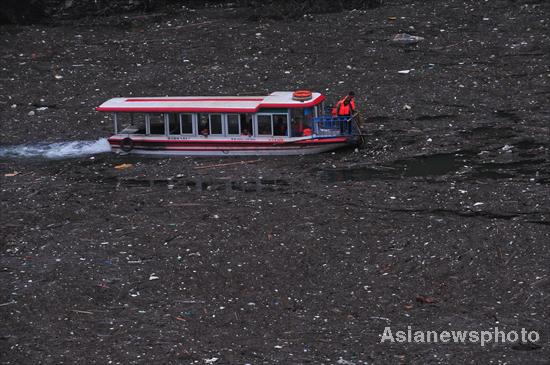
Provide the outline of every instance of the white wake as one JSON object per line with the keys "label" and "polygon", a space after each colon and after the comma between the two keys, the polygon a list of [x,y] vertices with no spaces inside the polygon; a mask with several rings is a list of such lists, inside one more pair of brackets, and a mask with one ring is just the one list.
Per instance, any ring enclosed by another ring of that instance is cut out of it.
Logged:
{"label": "white wake", "polygon": [[55,159],[92,155],[112,151],[106,138],[93,141],[73,141],[49,143],[42,142],[33,144],[25,144],[9,146],[0,146],[0,157],[41,157]]}

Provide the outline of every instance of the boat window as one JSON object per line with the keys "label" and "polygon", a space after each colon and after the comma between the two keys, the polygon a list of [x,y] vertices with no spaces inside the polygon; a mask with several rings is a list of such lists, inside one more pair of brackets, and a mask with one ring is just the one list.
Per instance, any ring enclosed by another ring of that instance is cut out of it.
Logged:
{"label": "boat window", "polygon": [[146,130],[145,125],[145,115],[138,113],[116,113],[117,123],[117,132],[121,134],[145,134]]}
{"label": "boat window", "polygon": [[173,113],[169,113],[168,115],[169,123],[169,134],[173,135],[176,134],[180,134],[181,132],[180,125],[179,121],[177,117],[177,114]]}
{"label": "boat window", "polygon": [[223,134],[222,119],[222,115],[220,114],[211,114],[209,115],[210,123],[210,134]]}
{"label": "boat window", "polygon": [[250,136],[253,135],[253,115],[251,114],[240,114],[241,135],[246,135]]}
{"label": "boat window", "polygon": [[287,114],[274,114],[273,117],[273,131],[275,136],[287,136],[287,131],[288,127],[287,123],[288,121]]}
{"label": "boat window", "polygon": [[149,123],[150,127],[149,132],[150,134],[163,135],[165,134],[165,129],[164,114],[160,113],[158,114],[149,114]]}
{"label": "boat window", "polygon": [[208,115],[206,114],[197,114],[198,128],[199,135],[200,134],[206,136],[209,134],[209,124]]}
{"label": "boat window", "polygon": [[291,109],[291,130],[292,136],[302,136],[302,132],[304,128],[304,109],[300,108],[294,108],[296,109]]}
{"label": "boat window", "polygon": [[273,135],[272,124],[272,116],[270,115],[258,115],[258,135]]}
{"label": "boat window", "polygon": [[193,115],[191,114],[180,114],[179,117],[180,117],[181,133],[184,134],[193,134]]}
{"label": "boat window", "polygon": [[314,115],[314,111],[313,108],[305,108],[304,111],[304,117],[306,122],[309,121],[309,122],[313,119]]}
{"label": "boat window", "polygon": [[240,128],[240,116],[237,114],[228,114],[227,117],[227,134],[230,135],[238,135],[241,133]]}

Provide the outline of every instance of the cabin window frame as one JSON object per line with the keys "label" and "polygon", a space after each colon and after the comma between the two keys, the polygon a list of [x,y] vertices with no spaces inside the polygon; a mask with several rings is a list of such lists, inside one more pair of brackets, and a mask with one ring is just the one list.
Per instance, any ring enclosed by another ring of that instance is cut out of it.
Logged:
{"label": "cabin window frame", "polygon": [[[167,112],[169,113],[166,113],[167,117],[167,126],[166,131],[168,136],[177,136],[181,134],[181,124],[179,121],[179,117],[178,113],[171,112]],[[177,125],[179,129],[179,133],[171,133],[170,122],[170,117],[171,115],[175,115],[176,117],[176,122],[177,120],[176,127]]]}
{"label": "cabin window frame", "polygon": [[[113,116],[114,134],[116,135],[120,134],[131,135],[138,135],[143,136],[147,133],[131,133],[125,130],[130,126],[136,126],[136,120],[135,116],[138,115],[143,116],[143,125],[146,129],[145,113],[125,112],[113,112]],[[128,121],[128,119],[123,118],[129,118],[129,122],[130,122],[129,126],[121,125],[121,122]],[[121,117],[121,113],[123,115],[129,115],[126,117]],[[138,128],[137,131],[141,131]]]}
{"label": "cabin window frame", "polygon": [[[224,114],[224,121],[225,135],[228,136],[240,136],[242,132],[241,119],[241,114],[237,113],[226,113],[228,114]],[[237,117],[238,127],[238,132],[237,134],[233,134],[229,133],[229,117],[231,116],[235,116]]]}
{"label": "cabin window frame", "polygon": [[287,113],[272,113],[272,129],[274,134],[275,130],[275,120],[274,116],[283,116],[283,114],[286,118],[286,134],[284,135],[277,135],[273,134],[273,136],[276,137],[289,137],[289,132],[290,126],[289,122],[290,120],[288,110]]}
{"label": "cabin window frame", "polygon": [[[208,113],[208,121],[209,135],[216,136],[224,136],[226,135],[224,125],[224,114],[220,113]],[[220,117],[221,129],[221,133],[212,133],[212,118],[210,118],[214,115],[219,115]]]}
{"label": "cabin window frame", "polygon": [[[256,113],[255,118],[254,125],[255,123],[255,131],[254,135],[260,137],[264,137],[269,136],[273,137],[273,118],[272,113],[267,113],[264,112],[260,113]],[[262,116],[268,116],[270,117],[271,127],[271,134],[260,134],[259,121],[259,117],[261,117]]]}
{"label": "cabin window frame", "polygon": [[[290,137],[290,114],[288,109],[286,113],[282,112],[261,112],[255,114],[254,127],[255,131],[254,135],[260,137],[264,137],[268,136],[273,137]],[[271,122],[271,134],[259,134],[259,122],[258,120],[260,116],[270,116]],[[275,116],[286,116],[286,135],[274,135],[275,129]]]}
{"label": "cabin window frame", "polygon": [[[193,136],[197,135],[197,120],[196,113],[177,113],[178,122],[179,122],[180,131],[179,135],[189,136]],[[182,116],[185,115],[191,116],[191,120],[192,132],[190,133],[183,133],[183,125]]]}
{"label": "cabin window frame", "polygon": [[[239,114],[240,130],[241,136],[253,137],[257,137],[257,117],[256,113],[238,113]],[[249,129],[248,132],[247,134],[242,134],[243,132],[243,127],[246,127],[246,129]],[[245,115],[245,119],[244,124],[242,119],[241,118],[242,115]],[[249,126],[248,117],[252,118],[251,119],[249,128],[247,127]]]}
{"label": "cabin window frame", "polygon": [[[158,113],[145,113],[145,123],[146,131],[145,135],[148,136],[168,136],[169,134],[169,129],[168,131],[169,124],[168,113],[164,112],[160,112]],[[151,131],[151,115],[153,114],[162,114],[163,121],[164,127],[164,133],[160,134],[158,133],[152,134]]]}

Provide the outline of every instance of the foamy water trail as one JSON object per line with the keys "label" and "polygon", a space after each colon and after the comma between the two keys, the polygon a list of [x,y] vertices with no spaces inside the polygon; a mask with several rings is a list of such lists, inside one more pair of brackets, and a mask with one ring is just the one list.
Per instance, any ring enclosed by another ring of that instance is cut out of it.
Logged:
{"label": "foamy water trail", "polygon": [[42,142],[33,144],[25,144],[9,146],[0,146],[0,157],[11,157],[22,158],[39,157],[57,159],[83,156],[109,152],[111,149],[106,137],[95,141],[73,141],[49,143]]}

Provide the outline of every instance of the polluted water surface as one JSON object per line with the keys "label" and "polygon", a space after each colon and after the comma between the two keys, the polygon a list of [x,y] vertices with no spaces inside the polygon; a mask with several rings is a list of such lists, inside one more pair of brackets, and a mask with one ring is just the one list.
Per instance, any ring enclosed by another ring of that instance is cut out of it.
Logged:
{"label": "polluted water surface", "polygon": [[117,178],[102,179],[98,182],[107,186],[114,186],[115,189],[123,189],[144,188],[152,190],[174,190],[192,192],[224,191],[257,192],[271,192],[284,190],[292,186],[288,181],[280,179],[258,179],[247,180],[206,178],[201,176],[197,176],[191,179],[185,178],[151,179],[125,178],[115,177]]}

